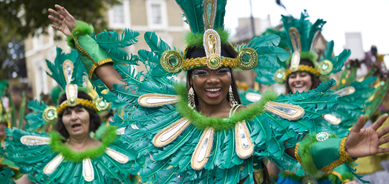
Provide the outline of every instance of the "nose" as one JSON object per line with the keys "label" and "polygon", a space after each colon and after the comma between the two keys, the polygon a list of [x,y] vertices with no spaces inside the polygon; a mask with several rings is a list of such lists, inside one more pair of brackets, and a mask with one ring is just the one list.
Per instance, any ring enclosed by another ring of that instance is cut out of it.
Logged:
{"label": "nose", "polygon": [[219,76],[218,78],[216,74],[214,74],[214,73],[213,71],[209,77],[208,76],[207,83],[219,83],[220,81]]}
{"label": "nose", "polygon": [[299,76],[301,75],[296,75],[296,82],[300,82],[301,77]]}
{"label": "nose", "polygon": [[72,121],[77,119],[78,118],[76,112],[75,111],[71,111],[71,116],[70,117]]}

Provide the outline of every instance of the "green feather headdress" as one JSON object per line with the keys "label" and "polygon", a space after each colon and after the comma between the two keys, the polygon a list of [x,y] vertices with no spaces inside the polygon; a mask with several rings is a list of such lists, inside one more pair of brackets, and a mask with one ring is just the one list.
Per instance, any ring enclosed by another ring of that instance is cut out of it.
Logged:
{"label": "green feather headdress", "polygon": [[[54,104],[58,106],[47,106],[44,102],[32,101],[28,102],[28,107],[36,112],[31,113],[26,116],[27,123],[26,128],[28,130],[36,130],[43,127],[44,131],[48,125],[55,122],[60,111],[66,108],[66,103],[68,106],[82,104],[98,110],[106,110],[111,105],[101,98],[99,98],[96,92],[92,89],[87,87],[83,87],[88,80],[85,69],[80,60],[77,51],[73,50],[67,54],[62,52],[62,49],[57,47],[57,54],[54,62],[46,61],[49,71],[45,72],[58,83],[58,87],[53,88],[51,95]],[[81,90],[87,93],[92,97],[93,101],[77,98],[77,91]],[[58,104],[58,98],[66,93],[68,99],[61,104]],[[74,102],[71,100],[74,99]]]}
{"label": "green feather headdress", "polygon": [[[274,35],[269,35],[262,38],[255,38],[248,44],[235,49],[228,40],[228,33],[224,28],[224,20],[226,0],[175,0],[183,11],[187,22],[190,26],[191,32],[186,34],[185,38],[187,45],[183,53],[176,50],[165,50],[161,56],[160,61],[162,68],[171,73],[177,73],[183,70],[189,70],[200,67],[205,67],[215,70],[222,66],[232,68],[239,68],[245,70],[249,70],[257,68],[257,72],[262,73],[266,72],[270,65],[276,65],[277,59],[284,61],[288,55],[286,51],[275,47],[279,42],[279,37]],[[221,55],[223,49],[226,53]]]}
{"label": "green feather headdress", "polygon": [[[332,57],[334,42],[332,41],[328,42],[324,55],[321,57],[319,63],[317,60],[317,55],[315,51],[315,46],[321,35],[322,28],[326,22],[322,19],[318,19],[312,24],[308,19],[309,16],[305,10],[301,15],[300,19],[296,19],[291,16],[286,16],[282,15],[282,18],[284,30],[281,34],[283,39],[285,39],[292,55],[288,58],[286,62],[280,62],[281,69],[278,70],[274,75],[274,82],[283,83],[291,73],[298,71],[303,71],[308,72],[317,77],[327,76],[328,74],[339,72],[347,59],[351,54],[350,50],[345,49],[342,53],[337,56]],[[301,59],[311,61],[314,67],[299,64]]]}

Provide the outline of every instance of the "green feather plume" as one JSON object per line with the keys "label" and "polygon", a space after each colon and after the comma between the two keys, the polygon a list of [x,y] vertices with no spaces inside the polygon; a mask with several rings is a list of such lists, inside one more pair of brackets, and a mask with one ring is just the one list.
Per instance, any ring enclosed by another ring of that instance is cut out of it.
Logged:
{"label": "green feather plume", "polygon": [[[184,36],[184,42],[189,46],[198,48],[202,48],[203,46],[203,38],[204,34],[202,33],[200,33],[186,32]],[[227,30],[221,29],[216,29],[217,33],[219,34],[221,43],[224,44],[228,45],[230,44],[228,40],[230,35],[230,34]]]}
{"label": "green feather plume", "polygon": [[204,24],[202,14],[203,16],[203,10],[204,8],[202,4],[203,4],[203,0],[176,0],[176,2],[181,8],[186,18],[185,22],[186,21],[190,27],[191,31],[194,33],[203,33],[204,31]]}
{"label": "green feather plume", "polygon": [[351,54],[351,52],[349,49],[345,49],[337,56],[332,57],[334,45],[334,41],[330,41],[329,43],[328,41],[323,57],[322,55],[320,59],[321,61],[325,60],[329,60],[332,62],[333,66],[331,73],[336,73],[342,70],[343,67],[345,62]]}
{"label": "green feather plume", "polygon": [[308,20],[309,16],[306,10],[304,10],[301,14],[300,19],[296,19],[291,16],[286,16],[282,15],[283,27],[284,25],[284,31],[280,34],[287,40],[291,53],[293,53],[294,52],[293,47],[290,36],[289,35],[289,30],[291,27],[295,27],[298,31],[300,35],[301,51],[310,51],[311,44],[315,35],[316,31],[321,30],[323,26],[326,22],[321,19],[319,19],[313,24]]}

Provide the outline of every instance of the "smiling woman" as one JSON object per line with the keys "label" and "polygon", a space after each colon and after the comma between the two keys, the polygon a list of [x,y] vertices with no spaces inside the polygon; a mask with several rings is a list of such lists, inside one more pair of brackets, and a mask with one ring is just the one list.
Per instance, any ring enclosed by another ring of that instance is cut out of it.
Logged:
{"label": "smiling woman", "polygon": [[[307,90],[316,89],[321,83],[321,81],[319,77],[314,75],[307,71],[298,71],[291,73],[288,77],[285,84],[286,86],[286,92],[284,93],[289,94],[289,93],[293,94],[297,92],[297,91],[301,93],[302,92],[306,92]],[[300,66],[304,65],[305,66],[314,67],[313,62],[310,61],[306,59],[301,59],[300,64]]]}

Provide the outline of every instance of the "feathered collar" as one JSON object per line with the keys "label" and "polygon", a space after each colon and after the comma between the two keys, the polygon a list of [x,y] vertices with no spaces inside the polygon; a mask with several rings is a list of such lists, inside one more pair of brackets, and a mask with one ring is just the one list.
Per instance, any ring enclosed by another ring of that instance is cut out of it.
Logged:
{"label": "feathered collar", "polygon": [[276,92],[272,91],[267,91],[262,94],[262,98],[257,102],[253,104],[248,106],[244,111],[239,111],[229,118],[215,118],[207,117],[203,115],[195,110],[191,109],[188,105],[188,91],[185,86],[186,85],[180,84],[175,85],[175,89],[179,97],[179,100],[176,105],[176,108],[180,115],[188,119],[191,123],[193,125],[198,129],[204,130],[208,127],[212,127],[216,130],[226,130],[230,129],[234,127],[236,123],[253,119],[257,116],[265,112],[264,106],[268,101],[275,100],[278,96]]}
{"label": "feathered collar", "polygon": [[99,147],[86,149],[85,151],[80,152],[76,152],[72,150],[62,142],[66,139],[57,132],[55,132],[51,133],[50,145],[53,151],[53,152],[62,154],[64,157],[64,159],[69,161],[76,162],[82,162],[83,159],[87,158],[94,159],[98,157],[103,155],[106,150],[107,146],[114,142],[116,139],[117,135],[115,126],[108,126],[102,136],[102,143]]}

